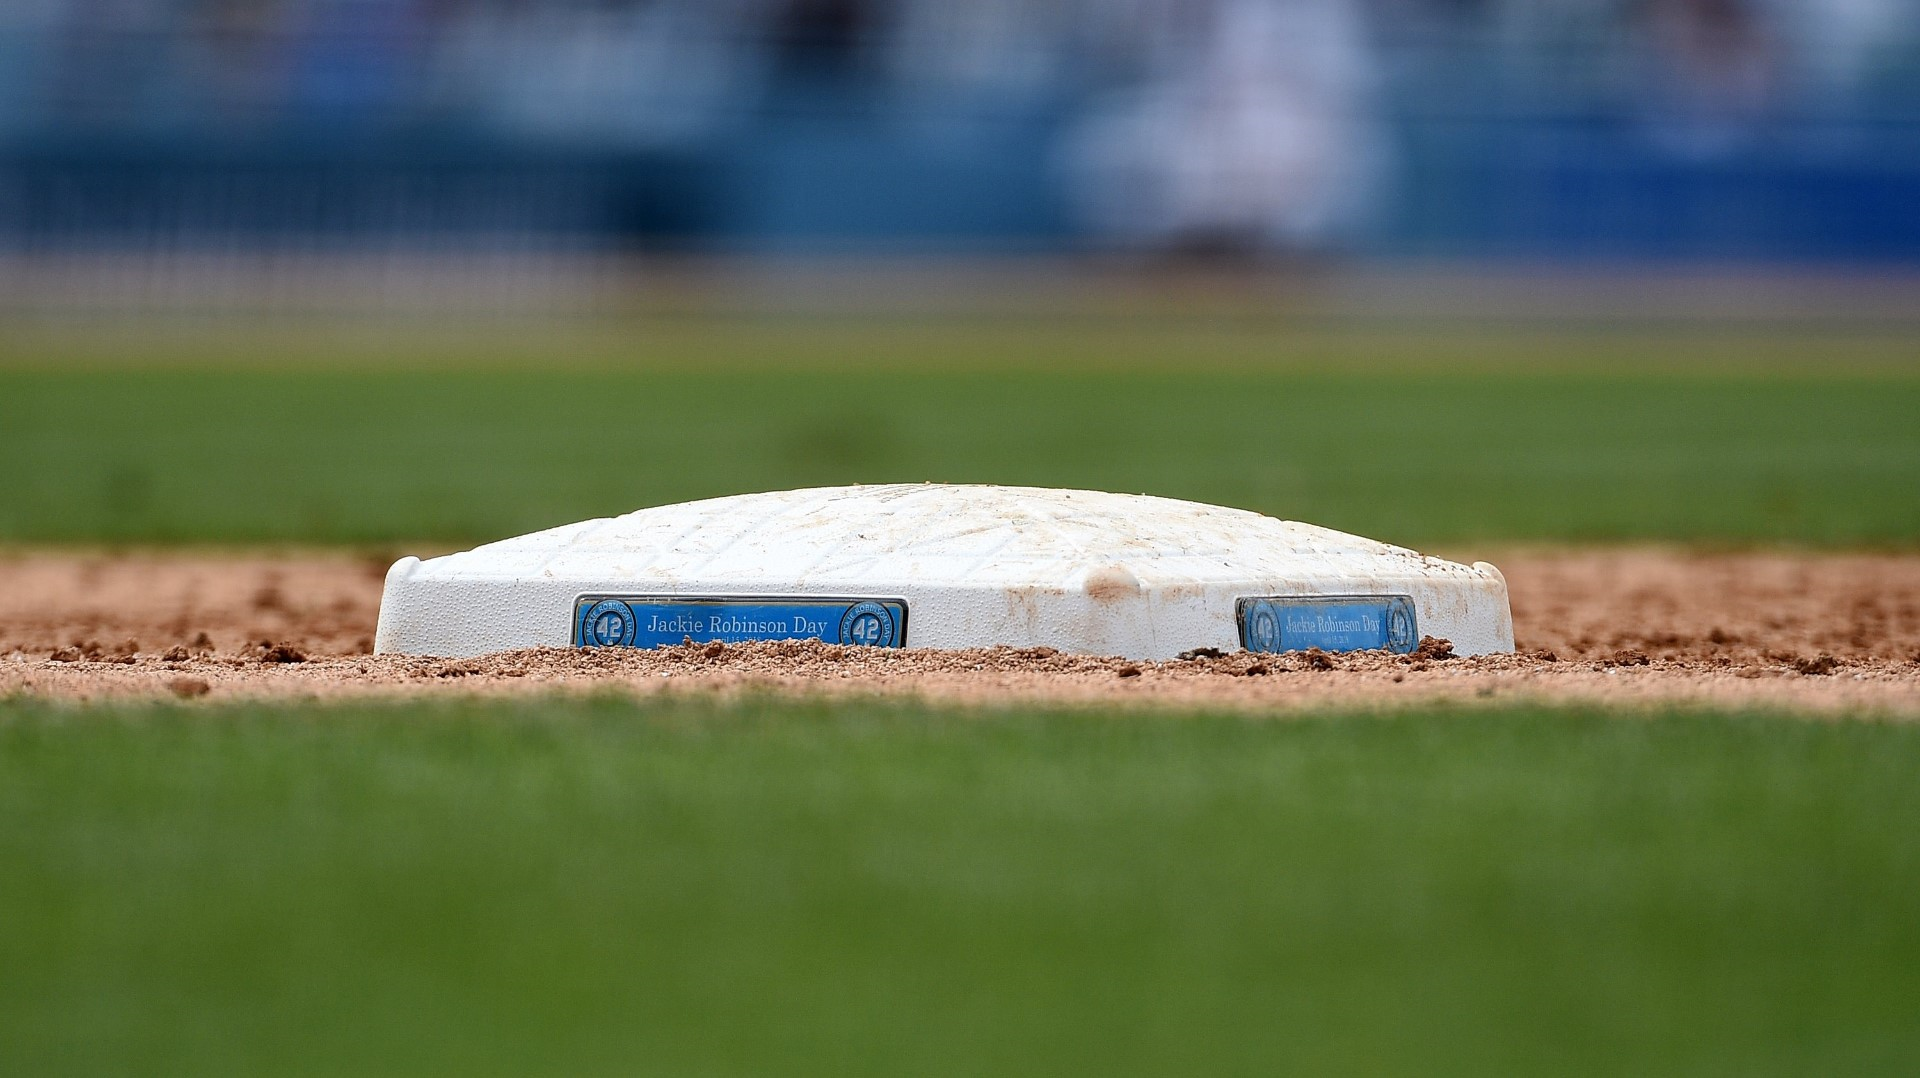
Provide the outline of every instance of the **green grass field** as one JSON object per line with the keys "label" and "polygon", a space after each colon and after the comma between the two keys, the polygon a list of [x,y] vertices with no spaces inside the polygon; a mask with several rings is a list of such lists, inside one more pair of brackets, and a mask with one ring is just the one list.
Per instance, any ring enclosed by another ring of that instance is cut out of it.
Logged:
{"label": "green grass field", "polygon": [[[1649,1074],[1913,1073],[1920,1049],[1920,726],[1788,718],[1470,710],[1306,720],[1068,713],[955,713],[907,705],[530,700],[357,707],[64,707],[0,699],[0,1074]],[[1309,330],[1268,321],[1126,318],[998,322],[672,321],[553,328],[17,327],[0,336],[0,544],[460,544],[671,501],[808,484],[935,480],[1084,486],[1218,501],[1409,543],[1611,540],[1915,548],[1920,538],[1920,343],[1911,336],[1698,328],[1541,331]]]}
{"label": "green grass field", "polygon": [[1386,1074],[1909,1074],[1920,1049],[1920,727],[1753,717],[1620,719],[1582,713],[1466,712],[1288,721],[1198,716],[932,712],[908,707],[619,702],[615,700],[400,708],[71,710],[14,702],[0,722],[0,1066],[13,1074]]}
{"label": "green grass field", "polygon": [[677,500],[813,484],[927,480],[1077,486],[1210,500],[1407,543],[1618,540],[1912,546],[1920,529],[1920,339],[1719,331],[1512,333],[1313,332],[1269,324],[1139,321],[980,325],[959,321],[869,325],[660,322],[550,333],[157,331],[150,335],[19,333],[0,348],[0,542],[466,543]]}

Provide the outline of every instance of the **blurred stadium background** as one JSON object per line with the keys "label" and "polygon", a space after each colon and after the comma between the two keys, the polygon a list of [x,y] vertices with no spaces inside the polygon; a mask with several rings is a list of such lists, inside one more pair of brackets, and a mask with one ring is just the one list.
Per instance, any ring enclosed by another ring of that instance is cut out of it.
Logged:
{"label": "blurred stadium background", "polygon": [[[465,542],[664,501],[801,485],[923,479],[1089,486],[1224,502],[1418,544],[1475,538],[1911,544],[1915,535],[1914,330],[1920,320],[1920,0],[561,0],[16,0],[0,5],[0,460],[0,536],[34,542]],[[656,450],[581,455],[574,440],[589,406],[646,415]],[[1285,429],[1286,451],[1249,456],[1247,436]]]}
{"label": "blurred stadium background", "polygon": [[1920,4],[1910,0],[908,0],[11,0],[0,8],[0,299],[17,307],[319,295],[326,266],[376,288],[385,303],[420,303],[465,292],[576,304],[619,296],[646,257],[766,256],[1102,256],[1302,267],[1429,262],[1896,267],[1920,261]]}

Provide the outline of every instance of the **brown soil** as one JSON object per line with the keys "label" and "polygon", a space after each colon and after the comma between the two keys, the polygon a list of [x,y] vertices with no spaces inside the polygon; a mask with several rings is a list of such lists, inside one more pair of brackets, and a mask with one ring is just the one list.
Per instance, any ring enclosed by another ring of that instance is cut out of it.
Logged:
{"label": "brown soil", "polygon": [[1462,660],[1433,640],[1411,656],[1207,654],[1161,664],[1058,654],[1045,649],[880,650],[800,642],[672,647],[653,651],[540,649],[461,661],[369,655],[385,562],[338,556],[14,553],[0,556],[0,696],[290,699],[596,689],[904,695],[972,705],[1031,701],[1291,711],[1405,706],[1440,701],[1537,700],[1637,707],[1680,705],[1787,708],[1819,713],[1920,716],[1920,554],[1694,553],[1652,549],[1512,550],[1494,557],[1510,583],[1521,654]]}

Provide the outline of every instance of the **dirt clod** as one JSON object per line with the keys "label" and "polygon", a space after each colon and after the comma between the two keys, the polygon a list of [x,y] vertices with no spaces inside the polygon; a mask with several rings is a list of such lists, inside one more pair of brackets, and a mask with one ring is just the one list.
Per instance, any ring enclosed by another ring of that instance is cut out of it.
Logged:
{"label": "dirt clod", "polygon": [[1337,668],[1334,659],[1327,653],[1317,647],[1313,647],[1302,653],[1302,659],[1306,668],[1310,670],[1321,671],[1329,671]]}
{"label": "dirt clod", "polygon": [[194,698],[207,695],[211,690],[211,686],[206,680],[195,677],[177,677],[167,681],[166,685],[169,692],[179,698]]}
{"label": "dirt clod", "polygon": [[262,664],[294,664],[307,662],[308,657],[305,652],[286,642],[275,642],[264,639],[250,650],[249,657]]}
{"label": "dirt clod", "polygon": [[1800,674],[1815,676],[1829,676],[1838,668],[1839,663],[1833,656],[1824,654],[1814,658],[1806,658],[1796,659],[1792,665]]}
{"label": "dirt clod", "polygon": [[1121,678],[1136,678],[1141,676],[1143,671],[1139,666],[1129,664],[1121,666],[1116,670],[1117,676]]}
{"label": "dirt clod", "polygon": [[1420,659],[1431,661],[1439,661],[1451,659],[1455,657],[1451,640],[1424,635],[1417,646],[1411,654]]}

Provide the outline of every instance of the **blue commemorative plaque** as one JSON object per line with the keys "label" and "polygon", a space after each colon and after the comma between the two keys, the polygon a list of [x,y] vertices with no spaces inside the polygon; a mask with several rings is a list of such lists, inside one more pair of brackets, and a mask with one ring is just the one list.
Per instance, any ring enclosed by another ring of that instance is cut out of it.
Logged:
{"label": "blue commemorative plaque", "polygon": [[575,600],[572,640],[577,647],[622,646],[649,648],[692,640],[696,642],[804,639],[877,647],[904,647],[908,606],[903,600],[820,598],[748,598],[585,595]]}
{"label": "blue commemorative plaque", "polygon": [[1385,650],[1401,654],[1412,652],[1419,641],[1415,605],[1408,596],[1318,596],[1310,597],[1260,597],[1239,599],[1235,607],[1242,645],[1247,651],[1275,653],[1317,648],[1330,652]]}

